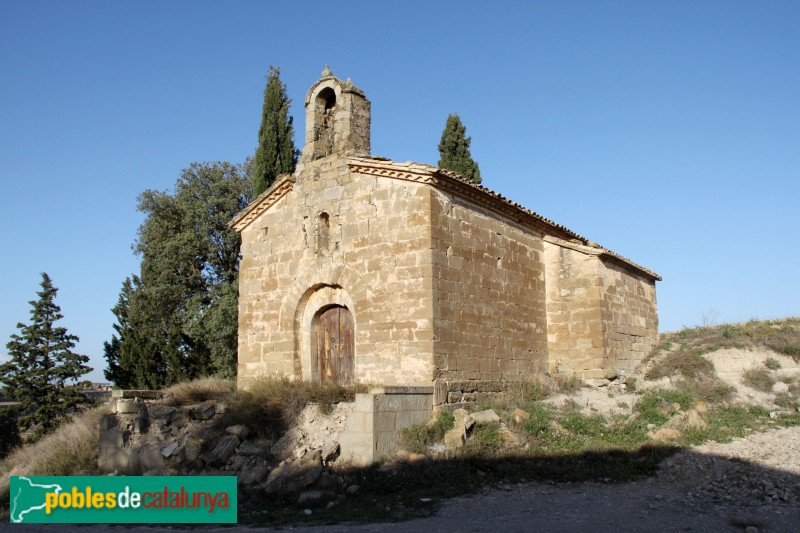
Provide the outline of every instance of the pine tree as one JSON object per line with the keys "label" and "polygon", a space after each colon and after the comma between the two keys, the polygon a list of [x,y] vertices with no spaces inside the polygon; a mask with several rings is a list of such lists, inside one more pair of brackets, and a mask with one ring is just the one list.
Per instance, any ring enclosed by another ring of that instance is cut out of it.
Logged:
{"label": "pine tree", "polygon": [[41,291],[37,293],[40,299],[31,302],[31,325],[17,324],[20,334],[12,334],[7,347],[11,360],[0,366],[0,380],[5,386],[5,392],[11,398],[20,402],[20,413],[19,424],[21,428],[37,427],[36,436],[52,431],[66,415],[90,401],[76,388],[67,386],[67,382],[76,382],[78,378],[92,370],[86,364],[90,358],[72,351],[79,338],[67,333],[67,329],[54,324],[64,316],[54,301],[58,290],[46,273],[42,273]]}
{"label": "pine tree", "polygon": [[255,154],[253,172],[253,198],[257,197],[269,187],[279,175],[294,172],[298,154],[293,141],[293,120],[289,113],[289,108],[291,101],[287,96],[285,84],[281,83],[279,69],[271,66],[269,70],[268,79],[264,92],[264,99],[261,124],[258,135],[258,147]]}
{"label": "pine tree", "polygon": [[104,372],[106,379],[123,388],[136,389],[157,389],[169,383],[168,368],[165,358],[165,346],[159,345],[157,340],[162,331],[160,327],[153,327],[154,321],[165,320],[165,316],[159,313],[160,307],[144,297],[139,276],[133,276],[124,281],[117,305],[112,310],[117,319],[111,341],[104,343],[104,355],[109,365]]}
{"label": "pine tree", "polygon": [[104,356],[107,361],[107,367],[104,371],[105,377],[111,382],[124,388],[147,388],[143,380],[137,379],[137,374],[134,367],[129,361],[139,359],[140,353],[131,354],[131,350],[141,351],[143,347],[142,342],[132,342],[132,338],[135,334],[128,316],[129,314],[130,301],[134,294],[135,289],[134,282],[137,278],[134,275],[133,280],[129,277],[124,280],[117,304],[111,309],[118,322],[112,326],[115,331],[110,342],[104,342]]}
{"label": "pine tree", "polygon": [[470,149],[471,137],[466,137],[466,128],[462,123],[458,114],[449,114],[438,148],[440,153],[439,167],[453,172],[476,183],[481,183],[480,171],[477,164],[471,157]]}

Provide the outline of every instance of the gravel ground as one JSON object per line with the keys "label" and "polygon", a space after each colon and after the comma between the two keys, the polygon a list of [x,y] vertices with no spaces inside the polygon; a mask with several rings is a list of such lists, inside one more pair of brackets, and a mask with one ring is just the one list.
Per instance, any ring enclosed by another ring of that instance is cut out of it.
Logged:
{"label": "gravel ground", "polygon": [[311,529],[326,532],[371,531],[504,531],[579,532],[620,531],[649,533],[679,531],[706,532],[736,531],[759,532],[800,532],[800,427],[768,431],[724,444],[709,443],[678,454],[665,461],[656,477],[632,483],[616,484],[585,483],[565,484],[546,484],[538,483],[507,486],[481,494],[449,500],[435,516],[397,524],[380,524],[352,527],[339,526]]}
{"label": "gravel ground", "polygon": [[[447,500],[434,516],[398,523],[286,528],[295,531],[328,532],[372,532],[395,531],[403,532],[500,531],[504,533],[522,531],[573,532],[623,531],[649,533],[679,531],[704,532],[744,531],[753,532],[800,532],[800,428],[786,428],[753,435],[726,444],[710,443],[676,455],[664,462],[660,471],[655,477],[636,482],[620,484],[590,483],[558,484],[536,483],[505,486],[479,494]],[[29,526],[4,524],[15,532],[108,530],[110,526]],[[114,527],[119,532],[150,532],[170,529],[151,527]],[[203,531],[229,532],[233,529],[255,530],[241,526],[237,528],[214,528]]]}

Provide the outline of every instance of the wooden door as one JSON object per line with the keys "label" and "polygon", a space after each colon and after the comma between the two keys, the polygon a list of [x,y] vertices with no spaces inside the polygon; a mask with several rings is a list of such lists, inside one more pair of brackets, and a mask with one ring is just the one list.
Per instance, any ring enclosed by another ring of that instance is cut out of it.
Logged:
{"label": "wooden door", "polygon": [[337,383],[344,385],[351,384],[353,380],[354,351],[353,319],[349,309],[342,307],[333,307],[324,311],[319,317],[317,323],[317,339],[318,365],[321,381]]}

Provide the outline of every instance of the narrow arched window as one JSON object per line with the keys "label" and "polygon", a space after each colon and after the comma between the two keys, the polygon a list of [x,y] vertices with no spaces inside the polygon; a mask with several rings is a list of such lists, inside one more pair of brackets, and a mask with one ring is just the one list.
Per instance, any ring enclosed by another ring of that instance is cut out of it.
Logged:
{"label": "narrow arched window", "polygon": [[329,250],[329,240],[330,226],[329,215],[324,212],[320,214],[318,222],[318,251],[324,253]]}

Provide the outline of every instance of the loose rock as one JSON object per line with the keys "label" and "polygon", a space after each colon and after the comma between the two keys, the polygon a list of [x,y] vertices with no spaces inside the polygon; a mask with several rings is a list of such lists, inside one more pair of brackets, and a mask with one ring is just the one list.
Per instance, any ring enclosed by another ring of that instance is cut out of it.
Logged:
{"label": "loose rock", "polygon": [[238,481],[245,485],[255,485],[264,481],[270,471],[265,460],[257,457],[250,457],[243,465],[241,471],[238,476]]}
{"label": "loose rock", "polygon": [[217,410],[215,402],[209,400],[190,410],[189,414],[193,418],[197,420],[206,420],[210,419],[215,415]]}
{"label": "loose rock", "polygon": [[155,405],[149,405],[147,409],[150,418],[164,421],[166,424],[172,421],[176,418],[177,412],[177,408],[170,406],[157,404]]}
{"label": "loose rock", "polygon": [[292,462],[285,462],[280,465],[271,472],[263,489],[268,492],[292,492],[308,486],[314,483],[321,475],[323,468],[321,463],[312,461],[296,461]]}
{"label": "loose rock", "polygon": [[331,496],[331,494],[321,490],[310,490],[301,492],[298,498],[297,505],[302,506],[314,506],[321,505],[326,498]]}
{"label": "loose rock", "polygon": [[323,447],[320,451],[320,456],[322,461],[326,463],[336,458],[339,452],[340,448],[338,442],[330,442]]}
{"label": "loose rock", "polygon": [[179,443],[175,442],[162,449],[162,455],[166,458],[167,458],[174,454],[179,448]]}
{"label": "loose rock", "polygon": [[225,463],[234,453],[240,442],[238,438],[234,435],[229,435],[222,438],[208,456],[208,463],[213,464],[218,464]]}
{"label": "loose rock", "polygon": [[226,433],[236,436],[241,440],[245,440],[250,432],[249,428],[242,424],[237,424],[239,425],[230,426],[226,428]]}
{"label": "loose rock", "polygon": [[514,421],[517,425],[521,425],[528,421],[531,417],[530,413],[519,408],[515,408],[512,414]]}
{"label": "loose rock", "polygon": [[789,390],[789,386],[787,383],[781,382],[777,382],[772,385],[772,392],[777,394],[782,393],[787,393]]}
{"label": "loose rock", "polygon": [[473,413],[470,415],[475,422],[480,423],[487,423],[498,422],[501,420],[499,416],[494,410],[490,409],[475,413]]}

